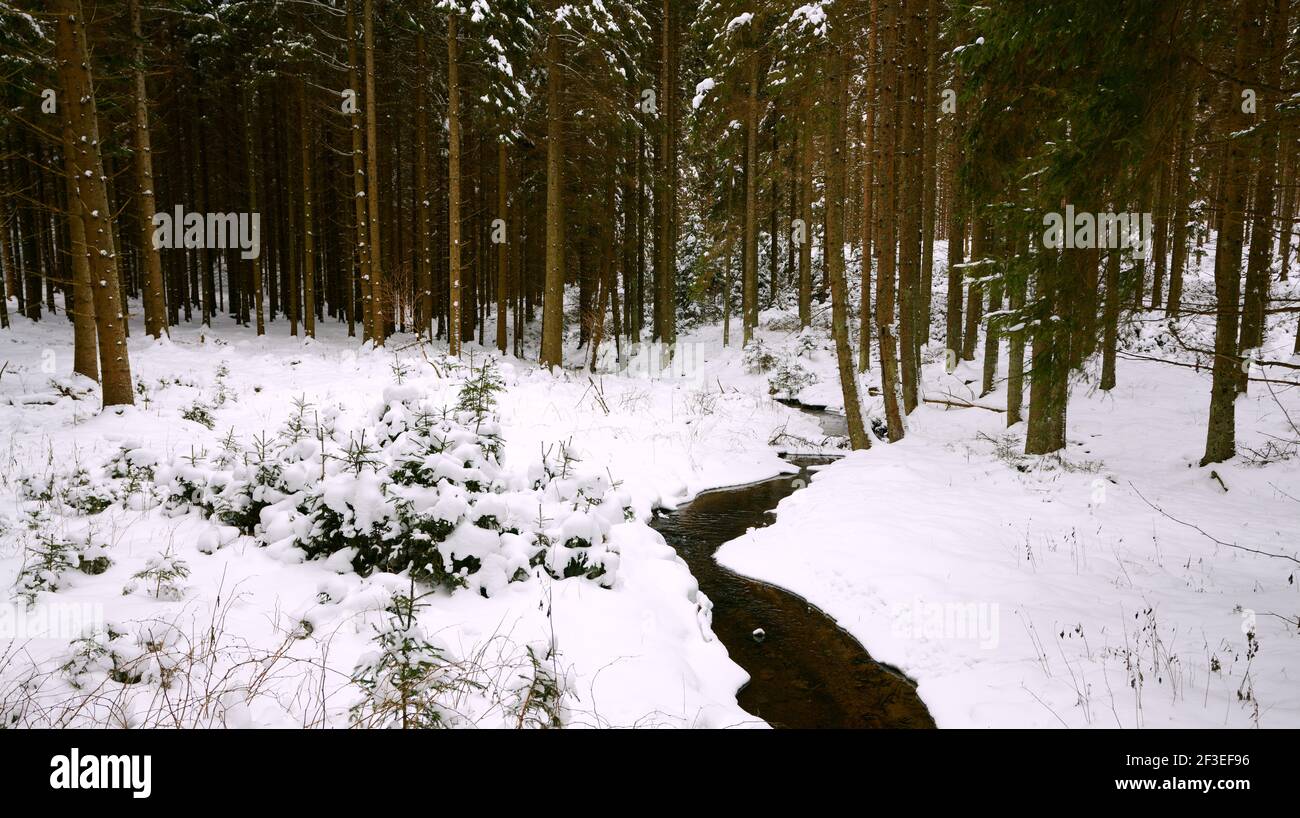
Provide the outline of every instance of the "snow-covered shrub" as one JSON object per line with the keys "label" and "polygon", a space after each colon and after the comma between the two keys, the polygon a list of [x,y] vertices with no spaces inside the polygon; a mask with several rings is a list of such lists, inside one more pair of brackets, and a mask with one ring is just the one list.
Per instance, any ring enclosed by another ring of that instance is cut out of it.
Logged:
{"label": "snow-covered shrub", "polygon": [[[517,708],[519,726],[539,729],[558,728],[563,726],[563,706],[564,688],[561,680],[552,667],[548,667],[543,658],[539,658],[533,647],[528,645],[527,654],[531,672],[526,678],[528,684],[522,689]],[[554,662],[553,654],[548,654],[545,658]]]}
{"label": "snow-covered shrub", "polygon": [[776,356],[773,352],[761,338],[754,338],[745,346],[742,361],[746,372],[753,374],[759,374],[771,371],[778,361]]}
{"label": "snow-covered shrub", "polygon": [[210,430],[215,427],[215,420],[211,413],[211,408],[205,404],[199,401],[195,401],[180,414],[182,418],[199,424]]}
{"label": "snow-covered shrub", "polygon": [[441,649],[432,643],[416,620],[417,604],[408,596],[397,596],[388,610],[389,617],[376,630],[376,649],[363,655],[354,670],[352,680],[362,690],[363,698],[349,710],[352,725],[373,728],[427,729],[443,726],[447,714],[439,703],[439,697],[447,688],[455,684],[454,674],[447,672],[451,667]]}
{"label": "snow-covered shrub", "polygon": [[769,394],[779,398],[788,399],[795,399],[803,389],[817,382],[817,375],[805,367],[796,357],[784,357],[777,363],[775,368],[768,378],[769,388]]}
{"label": "snow-covered shrub", "polygon": [[338,571],[408,573],[416,580],[451,590],[468,587],[486,596],[543,571],[556,578],[581,576],[611,586],[619,557],[608,541],[609,528],[628,519],[628,500],[607,475],[584,473],[567,445],[552,450],[523,474],[507,474],[501,463],[503,444],[499,423],[493,414],[495,396],[503,385],[492,364],[485,364],[467,378],[453,410],[430,403],[415,386],[399,385],[386,389],[383,401],[361,427],[344,433],[324,424],[303,424],[303,407],[272,441],[259,439],[244,452],[231,434],[217,458],[196,452],[157,472],[166,497],[165,507],[178,514],[192,508],[256,538],[283,559],[322,559]]}
{"label": "snow-covered shrub", "polygon": [[57,501],[70,510],[87,515],[100,513],[112,504],[116,498],[111,486],[96,480],[83,468],[79,467],[68,473],[52,472],[44,476],[24,475],[17,479],[18,496],[20,500],[39,503],[51,503]]}
{"label": "snow-covered shrub", "polygon": [[144,569],[132,575],[132,581],[123,589],[123,594],[131,594],[142,587],[146,594],[158,600],[176,600],[184,597],[184,588],[178,583],[189,576],[190,572],[188,564],[170,552],[156,554],[147,558]]}
{"label": "snow-covered shrub", "polygon": [[113,682],[124,685],[140,683],[143,673],[133,665],[137,663],[129,657],[135,654],[130,637],[117,632],[111,626],[102,630],[97,630],[71,643],[71,652],[66,662],[58,669],[75,690],[97,687],[97,683],[92,683],[95,677],[104,676]]}
{"label": "snow-covered shrub", "polygon": [[47,530],[43,530],[37,534],[35,543],[28,546],[23,564],[15,583],[16,595],[32,605],[40,592],[55,592],[67,585],[69,575],[77,567],[78,559],[77,547],[70,541]]}
{"label": "snow-covered shrub", "polygon": [[794,355],[799,357],[810,358],[817,352],[822,349],[824,334],[820,335],[810,327],[806,327],[798,332],[791,343],[791,349]]}

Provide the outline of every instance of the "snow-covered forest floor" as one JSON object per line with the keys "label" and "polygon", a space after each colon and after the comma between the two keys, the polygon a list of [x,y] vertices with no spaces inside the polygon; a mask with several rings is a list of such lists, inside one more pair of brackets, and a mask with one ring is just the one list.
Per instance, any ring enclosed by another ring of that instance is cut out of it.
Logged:
{"label": "snow-covered forest floor", "polygon": [[[13,639],[0,639],[0,715],[7,724],[314,726],[392,723],[394,693],[368,682],[393,655],[442,667],[422,714],[452,725],[761,726],[735,702],[746,677],[711,632],[710,607],[685,566],[647,523],[654,508],[678,506],[700,491],[789,473],[780,452],[834,449],[811,416],[774,401],[772,383],[808,404],[839,404],[826,304],[804,334],[789,309],[762,314],[763,354],[722,346],[719,324],[685,329],[672,366],[663,370],[644,349],[622,372],[546,371],[507,356],[493,366],[503,385],[494,406],[473,403],[490,351],[476,345],[457,363],[399,334],[383,349],[361,349],[336,322],[320,323],[316,340],[291,339],[280,320],[260,339],[248,327],[174,328],[170,340],[151,342],[134,322],[130,346],[137,406],[101,414],[93,386],[68,379],[72,337],[61,316],[0,333],[0,575]],[[1300,396],[1293,387],[1255,383],[1237,404],[1238,459],[1201,469],[1210,372],[1121,356],[1116,390],[1099,392],[1093,368],[1072,386],[1068,452],[1060,458],[1023,457],[1024,424],[1008,429],[1000,412],[927,403],[909,417],[907,438],[844,457],[780,504],[775,524],[726,545],[717,556],[730,569],[796,591],[835,618],[875,656],[909,675],[939,726],[1300,726],[1300,565]],[[403,575],[354,572],[347,527],[387,530],[414,513],[461,558],[440,587],[419,596],[414,626],[390,611],[415,586]],[[979,398],[979,361],[944,372],[940,289],[923,379],[927,396],[1002,408],[1004,390]],[[1193,363],[1155,312],[1124,330],[1127,353]],[[1263,358],[1291,360],[1295,316],[1279,316]],[[93,636],[39,633],[50,614],[100,622]],[[378,475],[415,460],[445,478],[396,484]],[[293,542],[333,532],[332,558],[313,559]],[[1206,318],[1183,319],[1183,340],[1209,347]],[[1205,280],[1188,283],[1188,302],[1206,298]],[[880,418],[879,397],[867,398],[870,417]]]}

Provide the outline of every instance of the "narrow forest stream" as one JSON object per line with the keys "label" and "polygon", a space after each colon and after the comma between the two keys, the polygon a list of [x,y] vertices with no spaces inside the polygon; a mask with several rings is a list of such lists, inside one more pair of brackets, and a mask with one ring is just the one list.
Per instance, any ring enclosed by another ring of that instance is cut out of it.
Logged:
{"label": "narrow forest stream", "polygon": [[[862,646],[831,618],[796,594],[731,573],[716,562],[713,553],[724,543],[743,535],[751,528],[769,525],[777,502],[811,481],[811,467],[829,462],[834,458],[789,456],[787,460],[800,467],[800,472],[748,485],[706,492],[676,511],[656,515],[651,524],[683,558],[713,604],[713,628],[733,659],[747,670],[752,679],[737,695],[742,708],[780,728],[933,728],[934,723],[910,680],[895,670],[874,661]],[[824,430],[831,435],[834,430],[824,420]]]}

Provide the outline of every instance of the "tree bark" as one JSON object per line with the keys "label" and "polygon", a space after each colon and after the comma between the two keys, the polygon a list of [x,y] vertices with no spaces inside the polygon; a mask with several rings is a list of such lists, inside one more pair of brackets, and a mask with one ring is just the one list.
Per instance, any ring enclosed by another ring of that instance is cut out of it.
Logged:
{"label": "tree bark", "polygon": [[371,338],[377,346],[383,346],[387,332],[387,294],[381,254],[379,200],[380,176],[378,170],[378,153],[377,122],[373,36],[373,0],[364,0],[363,27],[365,68],[364,73],[365,90],[364,97],[366,128],[366,168],[368,195],[368,233],[370,257],[370,279],[372,323]]}
{"label": "tree bark", "polygon": [[830,282],[832,309],[832,332],[851,447],[856,450],[871,447],[862,416],[853,353],[848,332],[848,292],[845,277],[844,245],[845,241],[844,208],[845,192],[845,120],[849,102],[847,44],[837,37],[830,56],[831,81],[828,85],[830,115],[828,119],[827,150],[826,232],[827,272]]}
{"label": "tree bark", "polygon": [[54,0],[51,5],[57,15],[56,57],[63,90],[62,109],[77,146],[73,162],[76,174],[76,190],[70,201],[76,215],[82,217],[85,227],[86,251],[92,284],[100,359],[104,407],[133,404],[133,385],[127,349],[116,252],[113,243],[111,212],[106,190],[90,61],[79,0]]}
{"label": "tree bark", "polygon": [[553,19],[548,33],[545,64],[547,73],[546,156],[546,218],[545,277],[543,307],[543,324],[540,363],[551,369],[563,366],[563,338],[564,326],[563,305],[565,272],[562,260],[564,235],[562,218],[563,198],[563,162],[560,59],[560,21]]}
{"label": "tree bark", "polygon": [[462,349],[462,285],[461,206],[461,128],[459,108],[460,85],[459,79],[457,19],[454,12],[448,14],[447,31],[448,63],[448,115],[449,131],[448,154],[448,213],[449,261],[448,324],[449,355],[459,357]]}

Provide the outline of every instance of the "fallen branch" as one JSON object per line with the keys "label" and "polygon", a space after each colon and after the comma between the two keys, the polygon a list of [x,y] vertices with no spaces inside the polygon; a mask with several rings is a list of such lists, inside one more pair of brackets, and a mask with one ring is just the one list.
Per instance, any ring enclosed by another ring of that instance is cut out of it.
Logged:
{"label": "fallen branch", "polygon": [[1130,480],[1129,485],[1146,504],[1168,519],[1179,524],[1192,529],[1219,545],[1273,558],[1283,559],[1300,564],[1300,558],[1286,554],[1275,553],[1247,547],[1218,539],[1195,524],[1176,518],[1147,499]]}
{"label": "fallen branch", "polygon": [[1007,409],[980,404],[947,400],[935,398],[926,397],[922,399],[924,403],[943,405],[958,408],[979,408],[1000,413],[1005,413]]}

